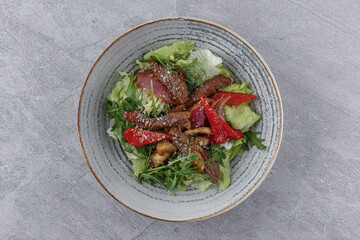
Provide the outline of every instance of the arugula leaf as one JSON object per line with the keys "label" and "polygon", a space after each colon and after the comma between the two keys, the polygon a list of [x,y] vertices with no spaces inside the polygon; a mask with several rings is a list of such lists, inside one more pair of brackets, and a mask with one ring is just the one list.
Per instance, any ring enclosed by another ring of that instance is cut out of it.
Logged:
{"label": "arugula leaf", "polygon": [[198,59],[196,58],[192,60],[178,60],[175,64],[181,68],[176,68],[173,70],[179,73],[185,72],[185,79],[184,79],[187,84],[188,90],[190,93],[192,92],[205,81],[206,73],[204,69],[197,67]]}
{"label": "arugula leaf", "polygon": [[207,151],[209,155],[210,156],[211,156],[209,160],[207,161],[208,163],[213,162],[217,162],[222,166],[224,165],[223,161],[226,157],[226,153],[227,151],[225,148],[218,145],[214,143],[212,143],[208,149]]}
{"label": "arugula leaf", "polygon": [[260,134],[260,132],[256,132],[248,131],[243,133],[247,140],[251,148],[252,147],[255,145],[259,150],[267,148],[266,147],[266,146],[261,143],[266,140],[264,139],[259,139],[256,135]]}
{"label": "arugula leaf", "polygon": [[242,149],[244,151],[250,151],[250,149],[249,145],[245,142],[244,144],[243,142]]}
{"label": "arugula leaf", "polygon": [[[209,176],[206,174],[201,174],[196,172],[196,167],[191,164],[194,160],[198,160],[196,153],[191,153],[184,157],[180,157],[179,153],[178,153],[171,156],[168,161],[168,164],[155,168],[153,168],[148,164],[144,169],[140,171],[138,176],[138,180],[141,184],[144,180],[150,184],[157,183],[164,187],[166,190],[172,192],[175,196],[174,190],[180,186],[178,185],[186,181],[196,178],[198,183],[200,184],[199,180],[203,179],[204,180],[209,181]],[[201,185],[204,187],[204,184]]]}

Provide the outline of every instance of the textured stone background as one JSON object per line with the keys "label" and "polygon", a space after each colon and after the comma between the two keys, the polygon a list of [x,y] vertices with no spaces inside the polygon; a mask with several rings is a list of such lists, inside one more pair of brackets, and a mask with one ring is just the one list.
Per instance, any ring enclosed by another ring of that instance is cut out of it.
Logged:
{"label": "textured stone background", "polygon": [[[0,239],[235,239],[360,239],[360,122],[360,80],[360,3],[354,0],[314,1],[305,2],[296,0],[260,1],[247,0],[209,1],[130,1],[105,1],[39,0],[17,1],[2,0],[0,6],[0,230]],[[285,115],[283,140],[278,158],[268,177],[253,195],[231,211],[207,220],[187,223],[169,223],[146,218],[131,211],[119,204],[102,189],[90,172],[81,153],[77,133],[77,107],[82,85],[91,66],[103,50],[116,38],[129,29],[147,21],[171,16],[191,16],[216,22],[233,30],[245,38],[260,52],[271,68],[278,82],[282,97]]]}

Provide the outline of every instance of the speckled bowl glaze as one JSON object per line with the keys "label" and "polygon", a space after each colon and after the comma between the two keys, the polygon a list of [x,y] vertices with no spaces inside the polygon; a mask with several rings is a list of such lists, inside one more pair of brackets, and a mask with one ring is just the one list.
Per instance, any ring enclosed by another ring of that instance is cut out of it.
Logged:
{"label": "speckled bowl glaze", "polygon": [[[152,218],[169,221],[185,221],[202,219],[214,216],[232,208],[241,202],[253,192],[265,178],[274,162],[279,149],[282,132],[282,107],[279,92],[274,78],[269,68],[253,47],[238,35],[223,27],[206,21],[188,18],[171,18],[158,20],[141,25],[127,32],[114,41],[100,56],[90,71],[83,88],[79,104],[78,117],[78,129],[81,146],[86,160],[94,176],[105,190],[120,203],[139,213]],[[174,196],[162,188],[145,183],[141,185],[133,175],[131,164],[124,153],[120,144],[107,135],[106,131],[109,126],[109,118],[106,112],[106,97],[119,79],[118,71],[130,72],[138,70],[133,61],[141,57],[143,53],[180,40],[195,41],[195,49],[209,49],[224,60],[224,65],[230,72],[232,76],[237,82],[248,81],[250,86],[258,97],[253,103],[253,107],[263,117],[257,123],[253,130],[261,131],[261,138],[265,138],[267,147],[264,151],[254,148],[231,161],[231,184],[227,189],[218,191],[214,187],[204,192],[195,189],[179,192]]]}

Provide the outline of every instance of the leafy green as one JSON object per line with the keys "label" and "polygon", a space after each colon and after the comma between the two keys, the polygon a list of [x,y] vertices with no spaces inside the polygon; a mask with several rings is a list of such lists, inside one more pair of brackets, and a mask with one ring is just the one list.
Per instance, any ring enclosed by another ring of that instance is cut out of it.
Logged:
{"label": "leafy green", "polygon": [[213,77],[218,74],[222,74],[230,78],[229,72],[225,69],[221,68],[222,66],[222,59],[216,56],[209,50],[204,49],[202,50],[193,51],[190,55],[186,60],[180,60],[176,61],[176,65],[180,67],[186,74],[186,81],[188,86],[188,90],[191,92],[197,87],[205,81]]}
{"label": "leafy green", "polygon": [[171,191],[174,195],[174,190],[180,185],[180,190],[188,186],[186,185],[190,180],[193,187],[193,183],[197,183],[199,188],[203,189],[204,185],[204,182],[199,181],[200,179],[204,180],[209,181],[207,174],[200,174],[196,172],[196,167],[190,164],[194,161],[199,159],[195,153],[191,153],[184,157],[180,157],[176,154],[171,157],[168,161],[168,164],[155,168],[152,168],[149,164],[142,170],[140,172],[138,176],[138,180],[141,184],[144,180],[150,184],[157,183],[164,187],[167,191]]}
{"label": "leafy green", "polygon": [[231,179],[230,174],[230,162],[234,157],[242,154],[243,153],[242,146],[246,141],[244,138],[233,141],[231,141],[232,143],[232,148],[225,152],[225,157],[223,160],[223,165],[220,165],[220,173],[218,181],[221,188],[224,189],[228,187],[230,183]]}
{"label": "leafy green", "polygon": [[180,42],[176,42],[171,45],[167,45],[153,51],[151,51],[144,55],[143,59],[146,60],[154,59],[155,60],[159,60],[162,62],[171,62],[177,59],[186,59],[190,54],[194,47],[194,42],[184,41],[178,41]]}
{"label": "leafy green", "polygon": [[240,129],[244,132],[248,131],[251,126],[257,121],[260,119],[260,115],[253,111],[252,110],[249,106],[247,102],[246,102],[236,106],[232,107],[228,106],[225,106],[224,111],[225,116],[226,120],[230,123],[232,127],[236,129]]}
{"label": "leafy green", "polygon": [[139,99],[137,96],[136,91],[136,87],[134,83],[136,76],[135,74],[131,73],[128,74],[124,72],[119,72],[119,74],[123,77],[121,81],[118,82],[107,97],[108,101],[113,102],[115,101],[119,104],[124,100],[128,98],[128,101],[133,101],[137,103],[138,104],[140,103]]}
{"label": "leafy green", "polygon": [[150,69],[150,64],[148,62],[144,62],[139,60],[136,60],[135,63],[140,67],[140,71],[142,71],[142,72],[148,69]]}
{"label": "leafy green", "polygon": [[250,94],[254,91],[248,88],[248,84],[249,83],[245,82],[241,84],[232,84],[224,87],[218,90],[221,91],[231,92],[240,93]]}
{"label": "leafy green", "polygon": [[181,191],[185,191],[189,186],[196,188],[201,191],[204,191],[213,184],[209,179],[202,177],[204,176],[199,177],[198,174],[194,174],[196,175],[190,175],[182,178],[179,183],[178,188]]}
{"label": "leafy green", "polygon": [[204,76],[206,76],[206,75],[203,70],[196,67],[198,60],[196,59],[192,59],[194,60],[180,60],[176,62],[176,65],[181,67],[173,70],[179,72],[184,72],[186,77],[184,79],[187,84],[188,92],[192,92],[205,81]]}
{"label": "leafy green", "polygon": [[232,141],[232,145],[233,144],[230,150],[229,150],[225,153],[226,157],[224,160],[224,161],[228,161],[230,162],[234,157],[242,154],[242,144],[243,144],[247,141],[243,138],[242,138],[240,139],[239,139]]}
{"label": "leafy green", "polygon": [[217,162],[221,165],[223,165],[223,161],[226,157],[227,148],[217,145],[214,143],[212,143],[209,147],[207,151],[208,155],[209,153],[210,159],[209,158],[208,162]]}
{"label": "leafy green", "polygon": [[110,127],[108,131],[109,135],[117,139],[121,144],[124,150],[128,157],[131,161],[133,165],[134,175],[137,176],[141,169],[143,169],[148,159],[148,152],[151,151],[151,146],[146,146],[136,147],[127,142],[123,136],[123,132],[130,127],[134,125],[130,122],[126,121],[123,117],[122,113],[125,111],[133,111],[138,107],[137,104],[126,98],[123,100],[121,105],[116,102],[117,101],[107,103],[107,113],[112,117]]}
{"label": "leafy green", "polygon": [[194,67],[200,75],[204,81],[211,78],[220,73],[221,70],[217,67],[218,65],[222,64],[222,60],[221,58],[214,55],[210,50],[206,49],[202,49],[202,50],[193,51],[188,58],[188,60],[192,60],[197,59],[197,63]]}
{"label": "leafy green", "polygon": [[[239,105],[233,107],[225,106],[224,111],[225,118],[229,122],[232,127],[236,129],[240,129],[244,132],[248,131],[253,124],[260,119],[260,115],[253,111],[249,106],[249,102],[246,102]],[[254,92],[248,88],[248,84],[249,83],[245,82],[241,84],[232,84],[219,89],[219,91],[223,91],[249,94]]]}
{"label": "leafy green", "polygon": [[111,119],[110,129],[108,131],[109,135],[117,139],[121,144],[125,152],[129,158],[133,163],[134,175],[138,175],[139,171],[144,168],[146,163],[148,159],[148,155],[149,149],[151,152],[151,146],[147,146],[135,147],[126,141],[123,136],[123,132],[130,127],[134,125],[131,122],[127,121],[123,118],[123,111],[133,111],[138,109],[143,110],[142,104],[143,98],[142,91],[139,92],[134,83],[135,75],[133,74],[127,74],[120,71],[120,75],[123,76],[123,79],[117,83],[115,87],[112,91],[108,96],[107,109],[107,113],[110,115]]}
{"label": "leafy green", "polygon": [[[144,109],[144,111],[148,116],[155,117],[159,116],[162,114],[166,114],[168,113],[170,109],[170,105],[156,96],[156,95],[150,93],[146,91],[143,91],[142,94],[143,94],[142,101],[142,105]],[[140,96],[140,89],[138,89],[139,94]]]}
{"label": "leafy green", "polygon": [[124,81],[118,81],[115,86],[112,90],[111,92],[107,97],[108,101],[113,102],[113,101],[118,102],[122,99],[122,95],[124,88]]}
{"label": "leafy green", "polygon": [[225,76],[226,77],[230,78],[233,83],[233,80],[230,75],[230,73],[227,69],[223,68],[222,67],[221,69],[222,65],[218,66],[217,66],[220,70],[219,74],[221,74]]}
{"label": "leafy green", "polygon": [[250,147],[253,147],[255,145],[259,150],[267,148],[266,147],[266,146],[261,143],[264,141],[265,141],[265,139],[261,139],[256,136],[261,133],[259,132],[255,132],[249,131],[245,133],[244,134],[244,135],[249,143]]}

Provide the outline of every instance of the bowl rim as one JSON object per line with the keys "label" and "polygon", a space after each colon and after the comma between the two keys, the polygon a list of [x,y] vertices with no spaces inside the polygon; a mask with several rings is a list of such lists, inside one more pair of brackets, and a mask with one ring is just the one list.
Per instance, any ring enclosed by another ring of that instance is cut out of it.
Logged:
{"label": "bowl rim", "polygon": [[[186,222],[190,221],[203,220],[218,215],[227,211],[233,208],[239,204],[252,194],[261,184],[264,180],[270,171],[274,163],[278,153],[281,143],[282,136],[283,132],[283,110],[281,98],[279,90],[275,79],[269,67],[261,56],[247,41],[237,34],[229,29],[220,25],[210,21],[197,18],[187,17],[171,17],[167,18],[162,18],[146,22],[131,29],[124,33],[110,44],[101,54],[96,60],[87,76],[82,89],[78,105],[78,114],[77,119],[78,135],[82,151],[87,164],[95,178],[104,189],[110,195],[118,202],[129,209],[137,213],[150,218],[163,221],[172,222]],[[247,192],[240,198],[230,205],[216,212],[200,217],[189,219],[180,220],[164,219],[152,216],[138,211],[128,206],[115,197],[105,186],[99,179],[94,171],[91,166],[84,148],[80,132],[80,115],[82,100],[84,92],[85,87],[90,76],[94,68],[98,62],[107,51],[117,42],[123,37],[132,32],[146,25],[169,20],[184,20],[204,23],[221,29],[227,32],[235,37],[244,43],[256,56],[260,60],[270,77],[276,93],[278,100],[280,116],[280,124],[279,129],[278,142],[271,160],[269,164],[263,174],[251,189]]]}

